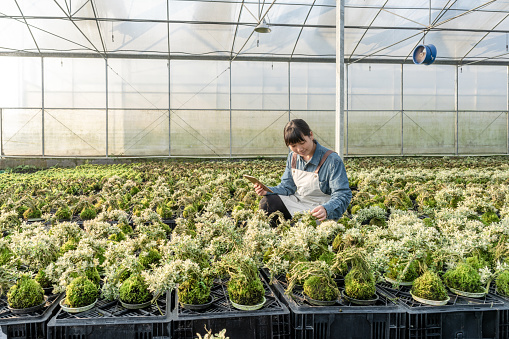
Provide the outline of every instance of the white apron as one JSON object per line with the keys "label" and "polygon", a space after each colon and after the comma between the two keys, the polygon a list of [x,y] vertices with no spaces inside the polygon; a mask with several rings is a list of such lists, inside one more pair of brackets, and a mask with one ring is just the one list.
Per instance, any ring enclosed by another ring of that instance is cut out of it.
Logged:
{"label": "white apron", "polygon": [[300,212],[309,211],[320,205],[322,205],[328,201],[329,201],[331,196],[324,193],[320,190],[319,183],[318,172],[326,159],[333,151],[330,150],[325,153],[315,171],[313,172],[308,172],[296,169],[297,154],[295,152],[292,157],[292,175],[294,182],[297,187],[295,194],[288,196],[279,195],[279,196],[290,213],[293,217],[295,213]]}

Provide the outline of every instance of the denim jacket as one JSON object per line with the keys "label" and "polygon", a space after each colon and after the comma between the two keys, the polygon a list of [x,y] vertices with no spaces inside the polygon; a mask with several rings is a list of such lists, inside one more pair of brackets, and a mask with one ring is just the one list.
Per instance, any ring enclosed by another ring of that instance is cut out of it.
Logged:
{"label": "denim jacket", "polygon": [[[323,193],[331,196],[329,201],[322,205],[327,213],[327,219],[339,219],[346,210],[351,200],[352,196],[344,164],[340,157],[337,153],[333,153],[328,156],[319,171],[319,183],[320,189]],[[279,185],[270,188],[275,194],[288,196],[294,194],[297,189],[292,177],[291,162],[293,153],[291,150],[287,158],[286,168]],[[312,158],[309,162],[305,162],[299,154],[297,157],[296,168],[308,172],[314,172],[316,169],[322,157],[329,150],[316,142],[316,148]]]}

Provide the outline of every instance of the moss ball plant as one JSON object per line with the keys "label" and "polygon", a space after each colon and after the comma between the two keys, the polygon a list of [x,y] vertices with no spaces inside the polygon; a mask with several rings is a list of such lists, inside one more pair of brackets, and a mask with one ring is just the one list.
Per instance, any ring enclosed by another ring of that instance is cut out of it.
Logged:
{"label": "moss ball plant", "polygon": [[375,283],[375,279],[371,271],[366,271],[353,267],[348,273],[345,277],[345,292],[348,297],[355,299],[361,300],[365,300],[374,299],[376,290]]}
{"label": "moss ball plant", "polygon": [[93,219],[96,217],[97,213],[94,207],[85,207],[80,214],[80,218],[83,220],[88,220]]}
{"label": "moss ball plant", "polygon": [[139,261],[141,265],[145,268],[149,268],[151,266],[149,265],[157,264],[161,260],[162,256],[159,252],[159,251],[153,248],[151,248],[147,251],[142,251],[139,256]]}
{"label": "moss ball plant", "polygon": [[419,275],[419,262],[415,260],[409,263],[407,262],[403,262],[397,257],[393,257],[389,262],[389,267],[386,273],[386,276],[394,280],[400,280],[403,282],[411,282],[415,280]]}
{"label": "moss ball plant", "polygon": [[65,206],[63,207],[59,207],[55,213],[55,217],[56,216],[58,220],[70,220],[72,216],[72,213],[69,207]]}
{"label": "moss ball plant", "polygon": [[496,288],[498,293],[502,295],[509,296],[509,270],[505,270],[500,273],[496,279]]}
{"label": "moss ball plant", "polygon": [[181,303],[186,304],[199,305],[204,304],[210,301],[211,288],[209,283],[203,279],[189,279],[179,285],[178,290],[178,298]]}
{"label": "moss ball plant", "polygon": [[65,303],[69,306],[74,308],[86,306],[92,304],[97,298],[99,294],[99,291],[96,285],[86,277],[81,276],[72,280],[70,284],[66,288],[66,296]]}
{"label": "moss ball plant", "polygon": [[482,285],[481,278],[477,270],[470,265],[466,263],[459,263],[456,268],[447,271],[444,275],[444,281],[446,285],[452,288],[462,291],[472,293],[481,293],[485,291]]}
{"label": "moss ball plant", "polygon": [[36,280],[32,279],[27,276],[23,276],[17,283],[10,288],[7,294],[7,300],[10,307],[16,309],[21,309],[33,307],[41,304],[44,300],[44,290]]}
{"label": "moss ball plant", "polygon": [[234,302],[241,305],[256,305],[262,302],[265,292],[263,285],[260,279],[258,278],[251,280],[246,281],[245,279],[239,278],[231,278],[228,284],[228,294],[230,299]]}
{"label": "moss ball plant", "polygon": [[416,296],[424,299],[438,301],[442,301],[447,299],[447,292],[441,279],[436,273],[430,271],[426,271],[423,275],[415,279],[411,291],[411,293]]}
{"label": "moss ball plant", "polygon": [[52,283],[47,276],[44,270],[42,269],[40,269],[37,274],[34,278],[40,285],[40,286],[44,288],[48,288],[52,287]]}
{"label": "moss ball plant", "polygon": [[152,294],[149,292],[147,283],[141,275],[136,274],[131,276],[123,282],[119,290],[119,299],[124,302],[130,304],[140,304],[144,303],[148,301],[152,298]]}
{"label": "moss ball plant", "polygon": [[330,286],[327,278],[318,276],[313,276],[306,279],[304,283],[303,288],[305,294],[312,299],[316,300],[325,301],[332,301],[338,299],[339,294],[338,288],[334,286]]}
{"label": "moss ball plant", "polygon": [[37,208],[29,208],[23,212],[23,217],[26,221],[26,219],[36,218],[40,218],[42,214],[41,210]]}

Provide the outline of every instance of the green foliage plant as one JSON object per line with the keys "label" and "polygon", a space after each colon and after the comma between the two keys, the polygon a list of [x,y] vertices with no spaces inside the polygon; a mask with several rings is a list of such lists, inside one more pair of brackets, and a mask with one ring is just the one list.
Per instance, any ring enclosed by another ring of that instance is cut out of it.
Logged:
{"label": "green foliage plant", "polygon": [[447,299],[447,292],[443,283],[441,279],[437,274],[429,270],[419,277],[415,279],[411,289],[411,293],[416,296],[424,299],[438,301],[442,301]]}
{"label": "green foliage plant", "polygon": [[448,286],[461,291],[472,293],[481,293],[485,291],[482,285],[481,278],[477,270],[467,263],[462,262],[457,265],[456,268],[447,271],[443,276],[445,284]]}
{"label": "green foliage plant", "polygon": [[88,206],[84,208],[83,209],[80,214],[80,218],[83,220],[90,220],[95,218],[97,214],[97,213],[94,207]]}
{"label": "green foliage plant", "polygon": [[72,213],[69,207],[67,206],[61,206],[63,207],[59,207],[55,213],[55,217],[56,216],[58,220],[70,220],[72,216]]}
{"label": "green foliage plant", "polygon": [[495,281],[496,283],[496,288],[498,293],[505,296],[509,296],[509,270],[503,270],[497,277]]}
{"label": "green foliage plant", "polygon": [[48,276],[46,274],[44,270],[45,269],[40,269],[37,274],[34,278],[40,285],[41,287],[46,288],[50,288],[52,285],[52,283]]}
{"label": "green foliage plant", "polygon": [[374,274],[370,271],[366,271],[354,266],[348,273],[345,277],[345,292],[348,297],[355,299],[362,300],[366,300],[373,299],[376,291]]}
{"label": "green foliage plant", "polygon": [[210,298],[211,288],[210,280],[199,276],[195,276],[189,278],[179,285],[178,290],[178,297],[180,302],[184,304],[188,304],[199,305],[204,304],[210,302]]}
{"label": "green foliage plant", "polygon": [[162,256],[158,250],[154,248],[150,248],[150,249],[142,251],[139,255],[139,261],[142,266],[146,269],[150,267],[150,265],[157,264],[161,260]]}
{"label": "green foliage plant", "polygon": [[22,276],[18,282],[10,288],[7,294],[7,300],[10,307],[16,309],[22,309],[36,306],[41,304],[44,300],[44,290],[36,280],[32,279],[27,276]]}
{"label": "green foliage plant", "polygon": [[258,276],[255,279],[249,280],[244,277],[240,276],[231,277],[228,283],[228,294],[230,299],[236,303],[242,305],[256,305],[260,303],[263,299],[265,292],[262,282]]}
{"label": "green foliage plant", "polygon": [[400,257],[394,257],[389,260],[387,274],[386,272],[387,277],[396,280],[404,282],[411,282],[415,280],[419,276],[419,272],[420,266],[418,260],[402,261]]}
{"label": "green foliage plant", "polygon": [[300,262],[294,265],[290,272],[289,271],[288,287],[285,293],[289,295],[291,294],[296,284],[301,281],[304,281],[304,293],[309,297],[316,300],[329,301],[337,299],[339,296],[339,291],[336,283],[334,280],[334,274],[330,266],[324,261],[318,260],[320,261],[308,262]]}
{"label": "green foliage plant", "polygon": [[97,298],[99,294],[99,290],[95,284],[83,275],[72,280],[70,284],[66,288],[66,294],[65,303],[70,307],[76,308],[86,306],[92,304]]}
{"label": "green foliage plant", "polygon": [[316,300],[325,301],[332,301],[338,299],[338,292],[337,287],[331,286],[329,284],[327,277],[319,276],[311,276],[305,280],[303,286],[303,290],[306,295],[312,299]]}
{"label": "green foliage plant", "polygon": [[152,295],[148,289],[148,285],[145,280],[141,275],[137,274],[133,274],[127,279],[123,282],[119,290],[119,299],[124,302],[130,304],[141,304],[146,302],[152,299]]}

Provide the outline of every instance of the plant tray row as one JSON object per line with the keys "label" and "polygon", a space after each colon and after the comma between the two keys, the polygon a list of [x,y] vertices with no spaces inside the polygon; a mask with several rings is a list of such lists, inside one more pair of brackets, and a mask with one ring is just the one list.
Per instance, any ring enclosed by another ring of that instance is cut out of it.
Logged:
{"label": "plant tray row", "polygon": [[53,295],[48,296],[46,302],[42,308],[33,312],[20,314],[14,313],[11,310],[8,306],[5,296],[0,299],[0,322],[1,332],[6,335],[8,339],[15,338],[23,339],[40,338],[46,338],[47,328],[46,324],[50,318],[58,309],[58,302],[63,298],[63,294]]}
{"label": "plant tray row", "polygon": [[[285,294],[288,284],[282,275],[272,283],[272,287],[276,293],[291,311],[291,324],[292,338],[303,339],[356,338],[389,339],[404,339],[406,332],[406,313],[399,305],[377,291],[378,300],[372,305],[356,305],[341,298],[333,306],[314,306],[305,299],[301,289],[294,289],[292,296]],[[342,279],[337,284],[342,289]]]}
{"label": "plant tray row", "polygon": [[258,311],[245,311],[234,308],[228,297],[226,281],[215,280],[211,293],[214,299],[211,306],[207,309],[202,311],[195,311],[184,308],[178,303],[178,292],[172,293],[171,334],[171,339],[191,339],[196,338],[196,333],[204,333],[204,328],[211,329],[214,334],[226,328],[226,335],[231,338],[255,339],[270,338],[290,338],[290,313],[288,309],[277,297],[272,291],[262,276],[262,281],[264,285],[266,302]]}

